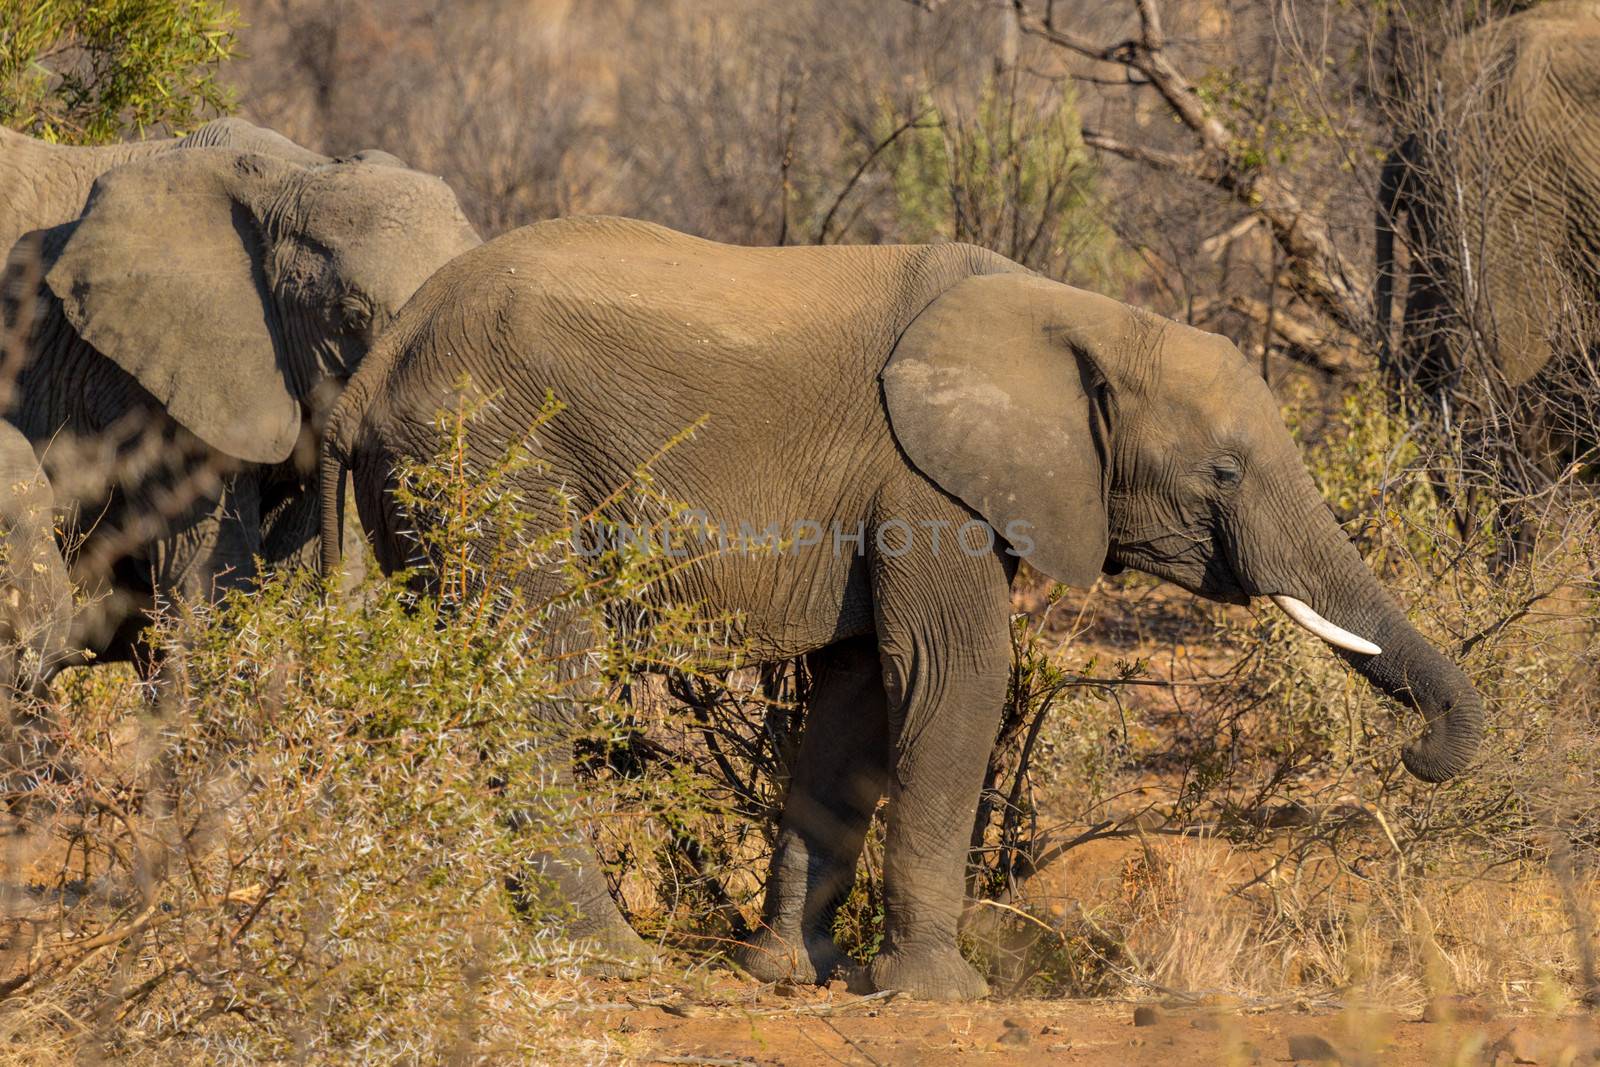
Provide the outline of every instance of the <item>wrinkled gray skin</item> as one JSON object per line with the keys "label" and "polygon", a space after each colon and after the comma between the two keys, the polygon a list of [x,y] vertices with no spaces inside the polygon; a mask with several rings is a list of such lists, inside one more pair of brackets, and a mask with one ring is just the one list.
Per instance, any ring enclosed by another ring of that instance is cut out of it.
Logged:
{"label": "wrinkled gray skin", "polygon": [[310,484],[320,412],[390,318],[434,269],[480,241],[442,180],[407,169],[383,153],[331,161],[246,124],[201,132],[218,140],[232,134],[278,155],[220,147],[170,148],[115,167],[96,179],[80,218],[21,238],[7,267],[6,320],[30,328],[29,355],[7,418],[32,441],[75,526],[90,535],[71,561],[92,605],[78,617],[73,642],[107,660],[145,657],[137,642],[151,607],[175,597],[212,598],[253,578],[258,555],[271,565],[303,556],[316,537],[316,496]]}
{"label": "wrinkled gray skin", "polygon": [[29,441],[8,424],[0,423],[0,685],[21,692],[34,691],[55,671],[66,656],[74,602],[70,582],[56,539],[53,493]]}
{"label": "wrinkled gray skin", "polygon": [[[1228,341],[1031,274],[975,246],[744,248],[714,244],[633,220],[556,220],[512,232],[454,261],[421,288],[339,399],[323,440],[324,567],[337,567],[339,492],[349,466],[362,522],[385,568],[410,561],[416,527],[391,494],[399,464],[436,454],[435,417],[464,373],[485,391],[505,391],[468,447],[484,465],[502,454],[508,434],[533,424],[548,389],[568,406],[538,437],[544,472],[524,474],[527,500],[546,501],[560,484],[581,512],[600,504],[667,440],[705,415],[705,426],[654,464],[654,487],[726,529],[810,520],[827,530],[817,546],[776,553],[717,552],[681,569],[662,595],[742,617],[739,639],[756,659],[810,656],[817,682],[771,873],[762,932],[743,957],[757,976],[822,980],[840,963],[829,923],[850,884],[873,805],[887,789],[886,937],[869,973],[874,985],[939,999],[982,996],[986,985],[956,951],[968,838],[1008,682],[1010,585],[1019,551],[1050,576],[1081,587],[1108,568],[1134,567],[1220,601],[1286,593],[1383,648],[1379,656],[1341,654],[1377,688],[1422,711],[1427,727],[1403,749],[1411,772],[1433,782],[1463,770],[1480,740],[1482,702],[1461,672],[1426,642],[1368,570],[1314,487],[1259,375]],[[637,947],[581,842],[547,866],[582,915],[577,931],[620,953]],[[1016,540],[974,553],[954,547],[957,529],[980,517]],[[848,535],[865,523],[864,553],[831,547],[833,523]]]}
{"label": "wrinkled gray skin", "polygon": [[188,147],[231,147],[271,155],[308,166],[330,161],[272,131],[232,117],[213,120],[185,137],[85,147],[52,144],[0,127],[0,254],[11,248],[24,233],[69,222],[80,214],[95,179],[117,165]]}
{"label": "wrinkled gray skin", "polygon": [[[1488,25],[1449,45],[1427,77],[1426,129],[1411,131],[1384,166],[1377,219],[1377,318],[1387,331],[1396,279],[1395,228],[1401,226],[1411,253],[1402,339],[1386,362],[1391,373],[1419,385],[1436,403],[1491,371],[1512,388],[1529,382],[1547,366],[1562,332],[1592,351],[1600,340],[1600,324],[1572,316],[1573,297],[1600,308],[1600,1],[1554,0]],[[1517,418],[1523,454],[1549,469],[1554,442],[1544,439],[1535,396]]]}

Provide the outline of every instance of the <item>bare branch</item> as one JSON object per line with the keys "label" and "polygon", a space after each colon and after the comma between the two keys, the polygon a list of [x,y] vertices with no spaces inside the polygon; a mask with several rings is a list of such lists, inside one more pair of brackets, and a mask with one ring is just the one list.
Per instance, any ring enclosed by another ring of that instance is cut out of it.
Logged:
{"label": "bare branch", "polygon": [[924,125],[923,121],[931,112],[933,108],[926,108],[899,125],[875,145],[863,159],[842,187],[819,226],[813,244],[825,244],[829,229],[838,211],[873,162],[901,136],[911,129],[937,128],[937,123]]}
{"label": "bare branch", "polygon": [[1292,360],[1329,375],[1346,376],[1359,372],[1362,367],[1353,339],[1342,331],[1329,332],[1327,328],[1293,316],[1282,305],[1272,305],[1257,297],[1235,295],[1225,301],[1221,300],[1196,308],[1194,315],[1196,322],[1207,322],[1226,310],[1244,315],[1269,332],[1269,337],[1284,343],[1280,353]]}
{"label": "bare branch", "polygon": [[1141,26],[1138,38],[1105,45],[1050,24],[1032,12],[1026,0],[1011,0],[1021,31],[1095,63],[1116,63],[1126,68],[1128,81],[1152,85],[1182,124],[1196,136],[1197,150],[1184,154],[1161,151],[1117,139],[1099,131],[1084,131],[1085,143],[1148,166],[1202,181],[1221,189],[1265,221],[1284,256],[1286,277],[1295,292],[1349,333],[1365,335],[1370,322],[1365,281],[1355,276],[1340,254],[1324,222],[1306,209],[1301,198],[1283,177],[1256,158],[1248,157],[1223,122],[1209,111],[1191,81],[1165,51],[1166,40],[1157,0],[1134,0]]}
{"label": "bare branch", "polygon": [[1152,167],[1207,181],[1213,180],[1207,170],[1208,160],[1200,153],[1179,154],[1125,142],[1091,129],[1082,130],[1082,139],[1085,144]]}
{"label": "bare branch", "polygon": [[1153,0],[1135,0],[1140,17],[1141,25],[1141,39],[1144,46],[1151,51],[1158,51],[1164,47],[1165,39],[1160,17],[1160,13]]}

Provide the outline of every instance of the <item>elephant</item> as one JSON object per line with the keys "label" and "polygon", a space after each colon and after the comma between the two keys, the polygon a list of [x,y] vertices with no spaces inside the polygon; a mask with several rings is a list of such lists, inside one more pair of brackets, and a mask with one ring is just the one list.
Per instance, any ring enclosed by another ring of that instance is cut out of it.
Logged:
{"label": "elephant", "polygon": [[258,557],[270,567],[298,561],[314,566],[317,497],[311,486],[320,413],[390,318],[434,269],[481,241],[443,180],[405,168],[388,155],[332,161],[292,146],[281,155],[224,147],[196,147],[158,153],[114,167],[96,179],[79,218],[20,239],[8,265],[5,326],[27,337],[28,354],[4,417],[32,442],[80,537],[68,559],[89,607],[76,615],[72,644],[101,660],[154,664],[144,640],[151,611],[182,598],[211,600],[254,579]]}
{"label": "elephant", "polygon": [[[533,460],[515,476],[535,527],[558,532],[611,499],[646,464],[653,495],[691,507],[709,550],[688,549],[650,596],[730,619],[745,662],[809,657],[814,683],[768,882],[761,929],[740,957],[756,977],[823,981],[842,964],[829,925],[851,883],[873,807],[887,791],[884,942],[867,973],[872,985],[930,998],[971,999],[987,989],[956,949],[969,836],[1010,678],[1010,585],[1021,560],[1061,583],[1086,587],[1104,572],[1132,567],[1224,603],[1269,596],[1382,692],[1422,712],[1425,727],[1403,747],[1404,764],[1421,780],[1440,782],[1468,767],[1481,737],[1484,703],[1462,671],[1429,644],[1366,566],[1312,483],[1268,387],[1228,340],[1039,276],[974,245],[747,248],[717,244],[636,220],[595,217],[547,221],[507,233],[449,263],[420,288],[336,401],[322,438],[323,567],[336,568],[347,470],[361,524],[381,566],[392,571],[427,561],[426,516],[406,510],[399,473],[438,454],[437,419],[464,377],[491,399],[491,418],[467,425],[466,455],[482,469],[505,453],[509,435],[536,424],[548,395],[565,405],[529,443]],[[542,867],[575,906],[574,932],[616,951],[632,938],[583,841],[567,841]],[[760,546],[723,533],[737,529],[782,534]],[[553,575],[533,571],[514,579],[530,591],[549,587]],[[559,637],[568,653],[592,637],[577,627]],[[578,562],[600,547],[575,537]]]}
{"label": "elephant", "polygon": [[8,424],[0,423],[0,690],[24,694],[36,692],[66,657],[74,605],[72,586],[55,535],[55,502],[52,489],[27,438]]}
{"label": "elephant", "polygon": [[[1482,27],[1450,43],[1426,78],[1430,91],[1382,169],[1377,213],[1375,311],[1382,338],[1381,363],[1394,388],[1412,386],[1439,423],[1468,429],[1468,462],[1480,476],[1496,468],[1513,494],[1532,493],[1553,482],[1574,456],[1593,446],[1600,393],[1580,369],[1600,341],[1600,1],[1553,0]],[[1389,339],[1396,283],[1401,280],[1396,258],[1397,230],[1410,251],[1400,342]],[[1502,516],[1522,549],[1530,537],[1518,518]],[[1562,351],[1581,358],[1551,360]]]}
{"label": "elephant", "polygon": [[51,717],[49,679],[71,653],[70,636],[75,607],[74,590],[56,538],[54,494],[29,441],[9,424],[0,423],[0,807],[14,818],[27,806],[26,797],[35,788],[38,774],[51,773],[56,753],[48,723]]}

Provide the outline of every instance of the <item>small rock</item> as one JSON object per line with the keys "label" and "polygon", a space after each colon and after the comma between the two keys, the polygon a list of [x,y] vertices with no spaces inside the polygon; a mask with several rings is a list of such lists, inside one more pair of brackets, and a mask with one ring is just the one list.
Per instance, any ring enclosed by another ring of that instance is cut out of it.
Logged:
{"label": "small rock", "polygon": [[831,994],[838,995],[847,993],[849,988],[849,984],[844,978],[833,978],[827,982],[825,988]]}
{"label": "small rock", "polygon": [[1045,1024],[1040,1031],[1041,1035],[1062,1035],[1068,1032],[1066,1028],[1053,1024]]}
{"label": "small rock", "polygon": [[1288,1036],[1288,1051],[1291,1059],[1299,1061],[1342,1063],[1342,1055],[1325,1039],[1315,1034],[1301,1033]]}
{"label": "small rock", "polygon": [[664,1002],[655,1005],[661,1012],[682,1018],[692,1018],[705,1015],[705,1010],[697,1005],[685,1003],[670,1003]]}
{"label": "small rock", "polygon": [[1012,1025],[1008,1025],[998,1039],[997,1044],[1008,1047],[1021,1048],[1029,1046],[1032,1040],[1031,1034],[1023,1027]]}
{"label": "small rock", "polygon": [[799,984],[789,981],[780,981],[775,984],[773,991],[777,996],[788,998],[794,998],[802,996],[806,992]]}
{"label": "small rock", "polygon": [[1064,1053],[1069,1052],[1074,1048],[1070,1042],[1057,1042],[1048,1046],[1046,1051],[1052,1053]]}
{"label": "small rock", "polygon": [[1133,1024],[1137,1027],[1144,1027],[1156,1025],[1164,1017],[1160,1009],[1152,1005],[1141,1005],[1135,1008],[1133,1015]]}
{"label": "small rock", "polygon": [[1496,1065],[1503,1060],[1515,1064],[1531,1064],[1536,1065],[1542,1063],[1540,1046],[1532,1034],[1515,1027],[1503,1035],[1489,1050],[1489,1062]]}
{"label": "small rock", "polygon": [[1432,999],[1422,1012],[1421,1021],[1425,1023],[1433,1023],[1459,1021],[1464,1022],[1482,1022],[1492,1019],[1492,1013],[1484,1004],[1473,998],[1457,995],[1441,995]]}

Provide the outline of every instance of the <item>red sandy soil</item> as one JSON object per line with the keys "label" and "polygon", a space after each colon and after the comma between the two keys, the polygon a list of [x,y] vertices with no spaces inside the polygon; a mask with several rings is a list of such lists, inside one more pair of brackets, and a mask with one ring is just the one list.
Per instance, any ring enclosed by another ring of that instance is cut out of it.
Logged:
{"label": "red sandy soil", "polygon": [[602,986],[581,1027],[591,1036],[610,1035],[636,1062],[717,1065],[930,1065],[967,1063],[1123,1065],[1256,1064],[1318,1062],[1357,1065],[1482,1065],[1496,1067],[1525,1063],[1562,1067],[1600,1063],[1600,1020],[1593,1018],[1487,1017],[1471,1002],[1441,1004],[1425,1013],[1431,1022],[1374,1009],[1273,1007],[1266,1009],[1222,1003],[1163,1006],[1155,1002],[1007,1000],[955,1005],[853,995],[843,991],[761,985],[727,975],[690,985],[611,983]]}

